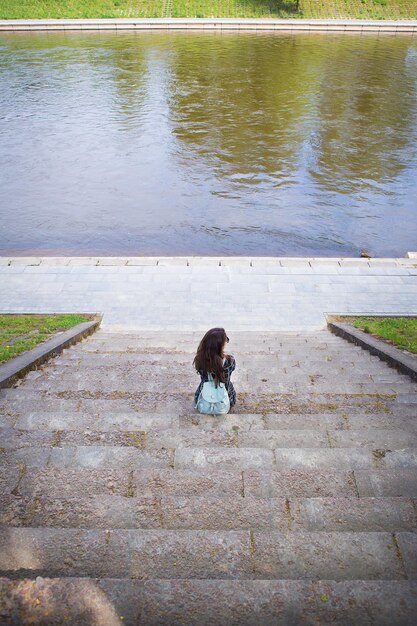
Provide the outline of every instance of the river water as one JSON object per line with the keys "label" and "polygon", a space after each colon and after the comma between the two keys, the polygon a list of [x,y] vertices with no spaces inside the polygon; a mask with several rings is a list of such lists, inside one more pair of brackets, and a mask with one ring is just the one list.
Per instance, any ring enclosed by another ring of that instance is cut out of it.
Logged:
{"label": "river water", "polygon": [[375,256],[399,256],[417,248],[417,37],[406,36],[224,33],[75,33],[1,34],[0,43],[0,254],[132,255],[276,255],[357,256],[363,248]]}

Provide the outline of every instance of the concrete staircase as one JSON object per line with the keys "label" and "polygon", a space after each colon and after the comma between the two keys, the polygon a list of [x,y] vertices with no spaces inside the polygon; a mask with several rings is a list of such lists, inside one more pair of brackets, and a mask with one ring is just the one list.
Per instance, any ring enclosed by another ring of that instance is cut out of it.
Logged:
{"label": "concrete staircase", "polygon": [[191,363],[200,335],[171,333],[113,334],[100,331],[0,395],[1,452],[0,457],[0,624],[112,624],[183,625],[414,624],[417,605],[417,385],[364,351],[324,331],[311,334],[231,333],[230,351],[236,356],[238,368],[233,378],[239,396],[235,412],[221,419],[195,414],[191,403],[198,380]]}

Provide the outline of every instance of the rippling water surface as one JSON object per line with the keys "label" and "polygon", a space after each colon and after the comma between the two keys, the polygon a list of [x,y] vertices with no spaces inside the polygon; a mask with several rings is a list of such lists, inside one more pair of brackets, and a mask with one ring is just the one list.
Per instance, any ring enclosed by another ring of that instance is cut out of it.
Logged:
{"label": "rippling water surface", "polygon": [[0,36],[0,253],[135,255],[150,254],[327,255],[356,255],[365,247],[371,254],[393,256],[417,249],[417,37],[256,34],[176,33],[13,34]]}

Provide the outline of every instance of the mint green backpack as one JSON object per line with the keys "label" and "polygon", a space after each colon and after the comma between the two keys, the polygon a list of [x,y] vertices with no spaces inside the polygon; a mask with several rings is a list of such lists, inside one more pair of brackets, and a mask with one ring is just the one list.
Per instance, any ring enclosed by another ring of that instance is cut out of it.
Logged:
{"label": "mint green backpack", "polygon": [[216,388],[215,382],[212,375],[208,373],[208,381],[204,382],[195,407],[200,413],[211,415],[220,415],[227,414],[230,409],[230,402],[228,393],[224,383],[220,383]]}

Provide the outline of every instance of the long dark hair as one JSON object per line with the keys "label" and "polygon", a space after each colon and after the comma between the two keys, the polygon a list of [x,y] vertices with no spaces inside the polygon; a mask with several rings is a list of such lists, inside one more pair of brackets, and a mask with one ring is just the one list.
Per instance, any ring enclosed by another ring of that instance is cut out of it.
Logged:
{"label": "long dark hair", "polygon": [[224,352],[223,354],[224,347],[228,339],[224,328],[212,328],[205,334],[198,347],[196,355],[194,359],[193,364],[198,373],[205,375],[209,373],[213,375],[216,385],[225,381],[223,366]]}

